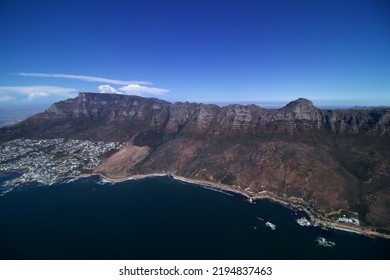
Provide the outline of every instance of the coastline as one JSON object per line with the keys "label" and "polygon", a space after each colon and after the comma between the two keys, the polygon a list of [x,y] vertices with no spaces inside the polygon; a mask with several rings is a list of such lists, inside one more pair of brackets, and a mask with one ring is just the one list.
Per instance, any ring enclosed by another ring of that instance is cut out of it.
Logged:
{"label": "coastline", "polygon": [[366,227],[337,222],[326,218],[320,213],[309,207],[302,198],[291,197],[290,199],[284,200],[267,191],[264,191],[258,194],[253,195],[232,186],[219,183],[196,179],[192,179],[170,173],[159,172],[161,173],[139,174],[114,178],[98,173],[82,174],[78,176],[60,177],[50,182],[42,181],[35,181],[38,182],[50,185],[60,180],[67,179],[77,179],[86,178],[94,176],[97,176],[112,183],[116,183],[134,180],[157,177],[169,177],[175,180],[183,182],[224,191],[242,196],[247,199],[249,203],[266,199],[284,206],[293,210],[298,210],[306,213],[309,217],[314,226],[319,226],[324,229],[330,229],[339,230],[362,235],[373,238],[379,237],[380,238],[390,239],[390,234],[387,234],[378,232],[373,228]]}
{"label": "coastline", "polygon": [[108,181],[115,183],[118,182],[123,182],[129,180],[133,180],[154,177],[170,177],[176,180],[183,182],[201,186],[213,188],[230,192],[243,196],[251,203],[265,199],[282,205],[293,210],[297,210],[305,212],[309,216],[311,221],[315,226],[319,226],[325,229],[333,229],[362,235],[373,238],[379,237],[381,238],[390,239],[390,234],[386,234],[378,232],[370,228],[341,223],[324,218],[323,215],[309,208],[301,198],[292,198],[289,200],[284,200],[274,196],[272,193],[265,191],[260,194],[252,195],[231,186],[219,183],[196,179],[192,179],[169,173],[162,173],[140,174],[119,178],[111,178],[100,173],[96,173],[89,176],[96,175],[101,177]]}

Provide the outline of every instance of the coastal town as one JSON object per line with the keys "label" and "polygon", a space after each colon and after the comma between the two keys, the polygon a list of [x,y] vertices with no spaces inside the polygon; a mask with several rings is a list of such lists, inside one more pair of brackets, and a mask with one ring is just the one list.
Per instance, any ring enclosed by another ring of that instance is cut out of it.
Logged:
{"label": "coastal town", "polygon": [[[123,148],[127,144],[120,142],[106,142],[58,138],[53,139],[43,139],[39,140],[29,139],[18,139],[0,144],[0,174],[13,173],[20,173],[16,177],[4,182],[0,187],[0,195],[3,195],[13,189],[14,187],[27,182],[38,182],[51,183],[63,178],[70,178],[93,174],[93,170],[101,163],[104,158]],[[251,196],[238,190],[233,186],[224,185],[219,183],[185,178],[169,172],[133,175],[131,178],[142,178],[154,176],[170,176],[175,179],[186,182],[242,194],[251,201],[266,198],[284,205],[288,207],[296,208],[306,212],[310,217],[310,219],[302,218],[298,219],[297,223],[302,226],[320,226],[324,228],[332,228],[356,233],[379,236],[388,238],[386,234],[381,234],[368,228],[364,229],[360,227],[360,222],[358,218],[339,214],[333,219],[323,219],[307,208],[298,206],[302,204],[287,202],[279,199],[270,194]],[[275,230],[276,226],[270,223],[266,224],[270,229]],[[118,179],[114,181],[120,181],[124,179]]]}
{"label": "coastal town", "polygon": [[32,139],[18,139],[0,144],[0,173],[13,172],[19,172],[23,175],[12,180],[11,184],[30,182],[28,181],[52,182],[60,178],[79,176],[84,173],[88,174],[97,166],[101,163],[102,157],[106,154],[122,148],[126,144],[118,142],[105,143],[105,142],[57,138],[55,139],[34,140]]}

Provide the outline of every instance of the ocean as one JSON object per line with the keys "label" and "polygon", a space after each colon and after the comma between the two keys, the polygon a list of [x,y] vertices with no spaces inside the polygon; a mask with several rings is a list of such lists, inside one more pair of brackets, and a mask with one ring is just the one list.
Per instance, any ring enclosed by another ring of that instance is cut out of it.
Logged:
{"label": "ocean", "polygon": [[[305,213],[292,210],[271,201],[263,200],[252,204],[240,195],[213,190],[196,185],[181,182],[168,177],[157,177],[126,181],[113,184],[95,176],[73,180],[63,180],[51,185],[32,183],[26,184],[11,191],[0,197],[0,259],[57,259],[61,260],[100,259],[203,259],[366,259],[390,259],[390,240],[366,237],[362,235],[332,229],[326,230],[316,227],[303,227],[297,224],[296,219],[305,217]],[[321,246],[316,240],[320,236],[335,245],[328,247]],[[5,181],[16,174],[0,175],[0,185]],[[275,225],[275,231],[265,225],[267,221]]]}

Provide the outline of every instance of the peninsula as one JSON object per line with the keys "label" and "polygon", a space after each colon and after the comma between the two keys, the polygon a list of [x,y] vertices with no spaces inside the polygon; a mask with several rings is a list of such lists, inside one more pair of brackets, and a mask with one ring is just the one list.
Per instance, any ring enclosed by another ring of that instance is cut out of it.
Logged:
{"label": "peninsula", "polygon": [[[300,208],[308,212],[313,220],[322,225],[360,231],[372,235],[387,236],[390,231],[390,141],[390,109],[382,108],[339,110],[322,110],[315,107],[311,101],[302,98],[291,102],[281,109],[266,109],[253,105],[231,105],[223,107],[208,104],[188,103],[170,103],[159,99],[113,94],[80,93],[77,97],[53,104],[49,109],[12,126],[0,128],[0,148],[14,153],[2,153],[0,173],[18,170],[16,162],[26,162],[31,153],[38,153],[44,162],[54,160],[67,161],[63,168],[67,172],[55,175],[48,169],[43,174],[51,174],[49,181],[60,177],[98,174],[115,181],[151,174],[173,175],[182,180],[238,192],[251,199],[269,198],[289,206]],[[31,143],[38,147],[16,148]],[[38,142],[49,146],[40,148]]]}

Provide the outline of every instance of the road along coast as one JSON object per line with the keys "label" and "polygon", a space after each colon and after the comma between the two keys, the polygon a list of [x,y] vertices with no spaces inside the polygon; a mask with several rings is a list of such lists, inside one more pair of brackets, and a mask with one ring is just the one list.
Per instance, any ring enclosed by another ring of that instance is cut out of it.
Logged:
{"label": "road along coast", "polygon": [[[378,232],[374,227],[358,226],[341,222],[327,218],[325,214],[317,211],[302,199],[295,197],[291,197],[286,199],[282,199],[276,196],[272,192],[265,191],[255,194],[249,193],[238,186],[233,186],[220,183],[203,180],[188,178],[170,173],[163,172],[146,174],[137,174],[126,176],[116,177],[112,177],[95,172],[92,173],[82,174],[75,176],[62,176],[52,180],[31,180],[24,180],[20,182],[16,179],[16,183],[19,185],[20,183],[37,182],[50,185],[64,179],[76,179],[87,178],[93,176],[98,176],[107,181],[112,183],[116,183],[133,180],[156,177],[168,177],[183,182],[210,188],[236,194],[244,197],[248,202],[253,203],[257,200],[261,200],[265,199],[273,201],[293,210],[298,210],[304,212],[309,216],[311,221],[314,226],[319,226],[325,229],[330,229],[340,230],[353,233],[365,235],[371,237],[377,237],[390,239],[390,234]],[[2,195],[12,190],[12,188],[8,191],[4,191]]]}
{"label": "road along coast", "polygon": [[365,235],[371,237],[377,237],[390,239],[390,234],[387,234],[379,232],[374,228],[359,226],[338,222],[325,217],[324,215],[318,212],[307,204],[303,199],[293,197],[286,199],[282,199],[267,191],[264,191],[255,195],[247,193],[237,186],[232,186],[219,183],[196,179],[187,178],[170,173],[161,173],[139,174],[118,178],[113,178],[97,173],[93,175],[97,175],[112,183],[145,178],[166,176],[182,182],[213,188],[226,191],[240,195],[246,198],[250,203],[254,203],[257,200],[267,199],[280,204],[293,210],[297,210],[305,212],[310,218],[314,226],[319,226],[325,229],[332,229],[345,231],[353,233]]}

